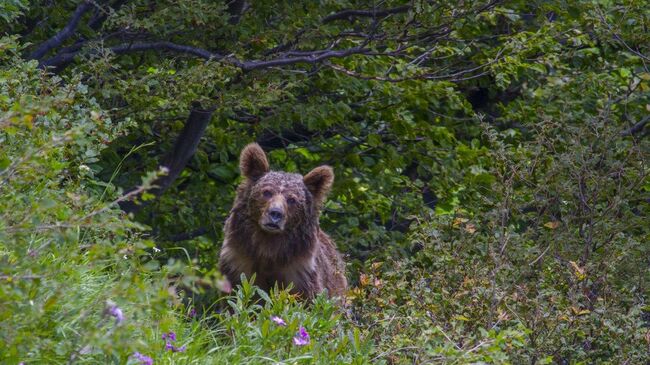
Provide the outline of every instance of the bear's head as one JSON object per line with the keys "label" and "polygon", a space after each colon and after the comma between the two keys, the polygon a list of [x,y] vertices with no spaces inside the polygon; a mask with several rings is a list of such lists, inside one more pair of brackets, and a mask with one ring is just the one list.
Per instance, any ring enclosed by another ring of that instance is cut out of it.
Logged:
{"label": "bear's head", "polygon": [[248,210],[248,215],[261,231],[271,234],[280,234],[297,230],[306,225],[318,224],[318,215],[320,208],[332,185],[334,178],[334,174],[332,168],[328,166],[319,166],[304,176],[292,173],[270,171],[268,160],[262,148],[256,142],[248,145],[242,150],[240,158],[240,171],[246,179],[243,183],[243,187],[238,194],[246,194],[243,198]]}

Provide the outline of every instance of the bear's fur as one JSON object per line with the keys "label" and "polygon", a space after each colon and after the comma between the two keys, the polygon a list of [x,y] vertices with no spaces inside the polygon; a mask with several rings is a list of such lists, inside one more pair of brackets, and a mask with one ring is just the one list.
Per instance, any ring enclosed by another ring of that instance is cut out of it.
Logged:
{"label": "bear's fur", "polygon": [[343,298],[348,287],[344,272],[344,263],[333,242],[319,227],[319,215],[321,206],[332,185],[334,177],[333,170],[328,166],[319,166],[304,176],[291,173],[271,171],[265,153],[258,144],[248,144],[242,151],[240,158],[240,169],[245,179],[238,188],[234,204],[225,225],[225,236],[220,255],[220,270],[233,285],[239,284],[242,272],[249,278],[256,273],[255,284],[267,291],[277,283],[281,288],[293,283],[293,291],[309,301],[326,288],[328,295]]}

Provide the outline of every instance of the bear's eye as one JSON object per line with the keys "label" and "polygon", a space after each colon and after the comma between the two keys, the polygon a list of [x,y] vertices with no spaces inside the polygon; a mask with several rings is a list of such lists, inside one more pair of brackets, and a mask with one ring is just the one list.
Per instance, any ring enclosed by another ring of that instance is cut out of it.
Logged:
{"label": "bear's eye", "polygon": [[290,205],[295,205],[297,203],[296,199],[292,197],[288,197],[287,199],[287,203]]}
{"label": "bear's eye", "polygon": [[269,199],[267,198],[271,198],[273,195],[273,194],[270,190],[264,190],[263,193],[263,197]]}

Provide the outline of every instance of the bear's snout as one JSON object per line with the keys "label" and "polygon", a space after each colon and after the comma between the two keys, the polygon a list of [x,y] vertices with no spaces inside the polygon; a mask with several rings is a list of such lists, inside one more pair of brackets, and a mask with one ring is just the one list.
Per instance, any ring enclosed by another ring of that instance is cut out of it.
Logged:
{"label": "bear's snout", "polygon": [[277,224],[278,223],[283,219],[284,216],[283,211],[277,208],[273,208],[269,210],[268,214],[272,222],[273,223]]}
{"label": "bear's snout", "polygon": [[269,202],[267,208],[261,218],[260,223],[262,229],[268,232],[273,233],[278,233],[283,231],[285,227],[286,219],[286,214],[284,205],[281,199],[276,198]]}

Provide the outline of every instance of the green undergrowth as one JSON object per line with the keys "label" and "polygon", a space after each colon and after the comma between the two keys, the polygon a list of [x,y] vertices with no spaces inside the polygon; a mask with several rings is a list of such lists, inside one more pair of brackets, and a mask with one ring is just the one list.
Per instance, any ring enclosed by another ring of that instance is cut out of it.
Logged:
{"label": "green undergrowth", "polygon": [[[344,319],[336,304],[320,297],[307,307],[285,291],[267,295],[246,282],[230,296],[216,296],[209,309],[195,307],[182,294],[198,285],[215,282],[197,272],[192,263],[164,258],[173,248],[162,251],[142,235],[143,226],[131,221],[118,209],[125,192],[94,178],[91,167],[106,142],[121,134],[126,125],[114,123],[87,94],[85,86],[77,79],[62,80],[42,73],[34,62],[22,62],[13,57],[20,47],[11,39],[3,38],[1,60],[7,63],[0,72],[0,106],[3,111],[0,133],[0,320],[0,364],[141,363],[151,357],[155,364],[256,363],[368,363],[369,343],[352,324]],[[294,344],[293,339],[302,327],[309,334],[309,343]],[[140,185],[144,189],[156,174],[149,174]],[[282,326],[272,322],[271,315],[286,321]],[[175,334],[175,341],[163,340],[171,331]]]}

